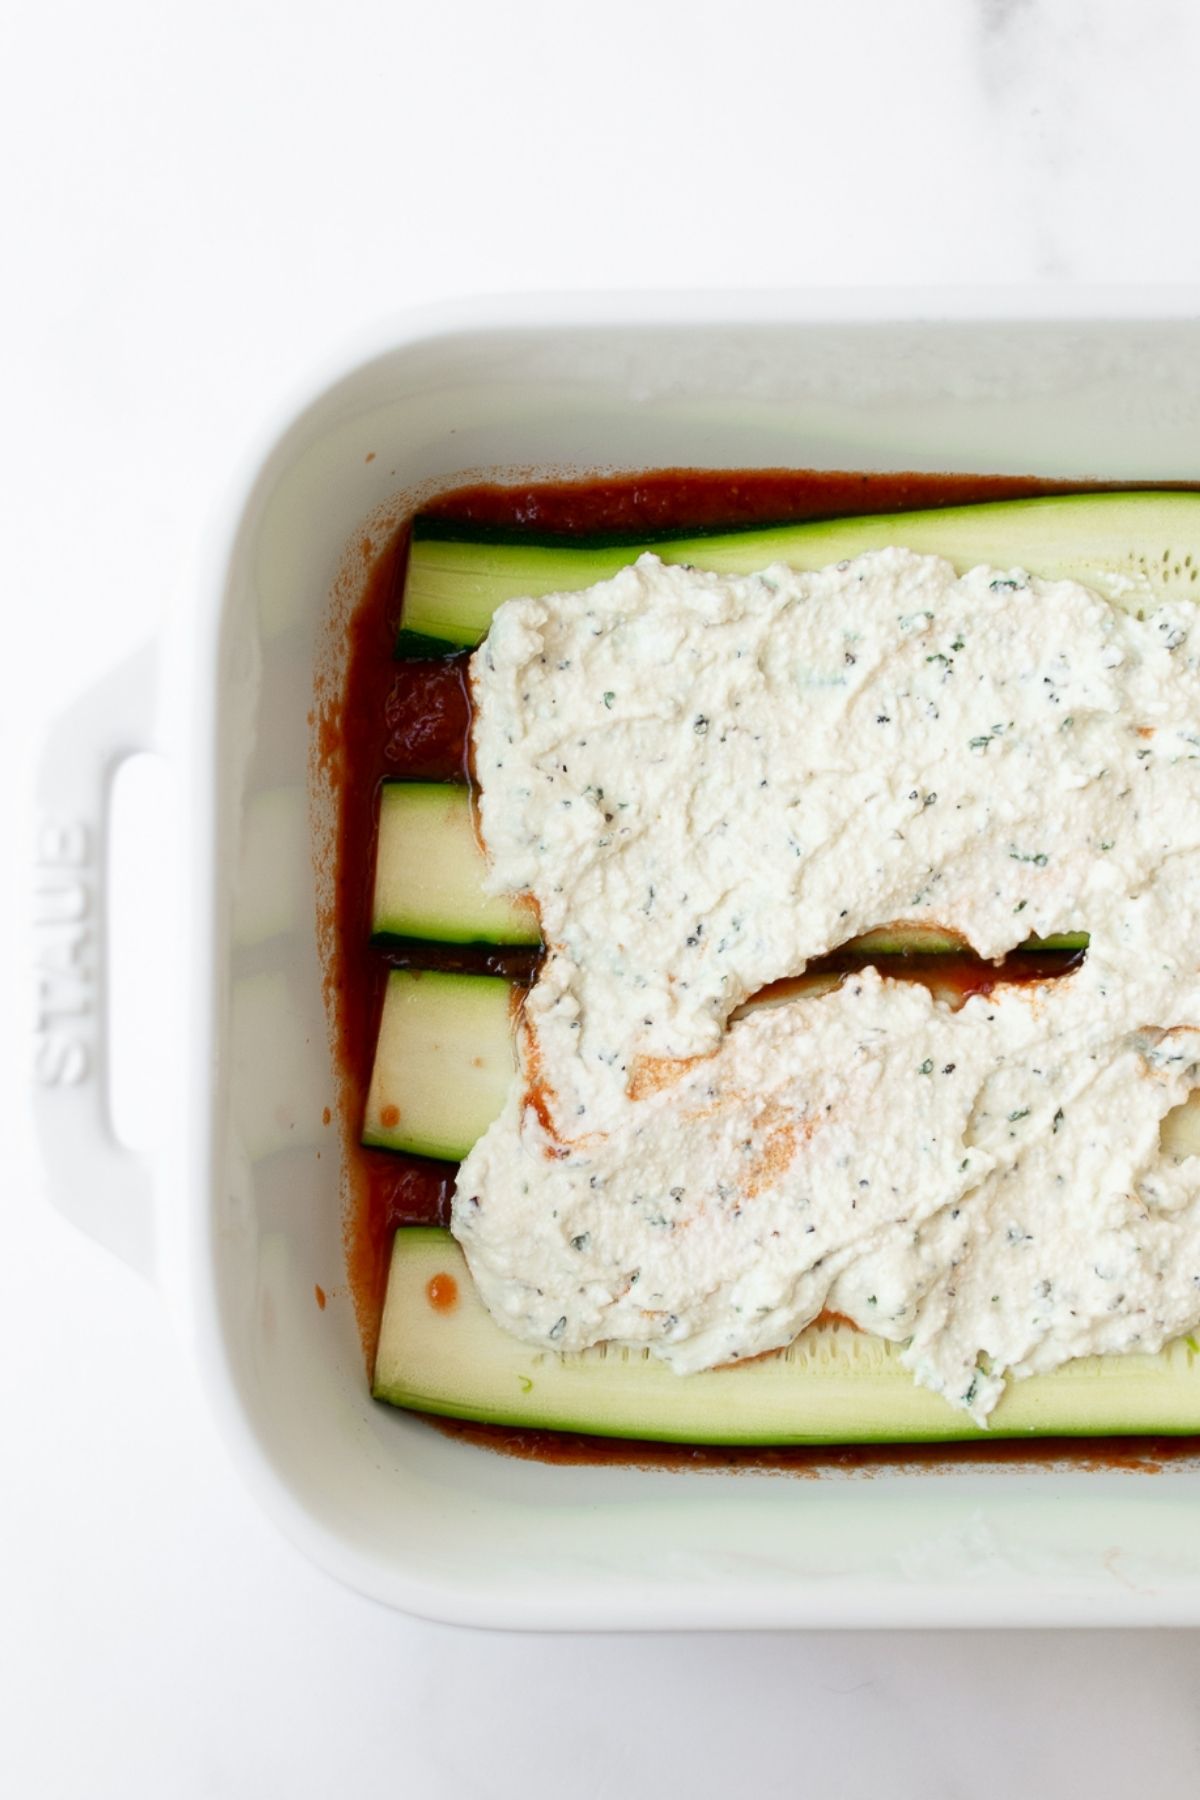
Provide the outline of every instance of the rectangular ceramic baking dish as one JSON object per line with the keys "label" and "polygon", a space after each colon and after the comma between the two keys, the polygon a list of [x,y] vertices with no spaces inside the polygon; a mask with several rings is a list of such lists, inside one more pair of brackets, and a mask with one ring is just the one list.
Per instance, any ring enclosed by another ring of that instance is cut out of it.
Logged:
{"label": "rectangular ceramic baking dish", "polygon": [[[1043,294],[979,293],[604,298],[493,303],[413,316],[336,363],[289,412],[239,484],[212,550],[159,644],[110,675],[54,727],[41,764],[39,866],[64,903],[39,929],[60,970],[41,1020],[35,1103],[53,1194],[62,1211],[159,1282],[183,1329],[222,1430],[249,1484],[284,1529],[324,1567],[379,1600],[438,1619],[515,1628],[1200,1623],[1200,1473],[1190,1464],[1137,1474],[1069,1467],[927,1469],[819,1479],[537,1466],[471,1448],[370,1400],[342,1265],[337,1131],[317,935],[320,870],[330,825],[328,794],[310,784],[315,678],[336,689],[342,625],[362,573],[362,543],[394,504],[483,471],[559,474],[685,465],[955,470],[1127,479],[1200,476],[1200,301],[1195,294]],[[118,1146],[107,1122],[105,969],[80,952],[81,932],[103,943],[104,828],[111,770],[123,754],[148,747],[168,757],[184,827],[177,893],[180,994],[158,969],[174,1091],[159,1156],[145,1161]]]}

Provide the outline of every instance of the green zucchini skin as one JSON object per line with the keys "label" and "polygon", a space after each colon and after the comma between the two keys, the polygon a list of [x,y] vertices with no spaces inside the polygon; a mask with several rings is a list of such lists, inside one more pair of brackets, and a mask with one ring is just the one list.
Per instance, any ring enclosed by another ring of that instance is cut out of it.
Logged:
{"label": "green zucchini skin", "polygon": [[482,889],[487,862],[475,834],[468,789],[450,784],[392,781],[382,785],[371,934],[378,940],[413,939],[455,944],[537,945],[541,939],[538,917],[533,904],[487,896]]}
{"label": "green zucchini skin", "polygon": [[1140,491],[1041,498],[820,521],[718,534],[630,542],[512,539],[506,534],[459,531],[450,538],[446,522],[415,520],[409,551],[402,629],[448,652],[476,644],[485,636],[496,608],[508,598],[582,589],[613,575],[651,548],[665,561],[726,574],[754,572],[776,561],[806,571],[894,544],[947,558],[960,572],[974,566],[1019,567],[1047,579],[1073,578],[1129,610],[1144,610],[1168,599],[1200,599],[1200,494],[1181,491]]}
{"label": "green zucchini skin", "polygon": [[838,1322],[813,1325],[788,1350],[746,1364],[680,1377],[641,1347],[602,1346],[581,1355],[561,1356],[524,1344],[492,1321],[476,1292],[460,1248],[447,1231],[408,1226],[395,1232],[373,1387],[375,1398],[401,1408],[479,1422],[671,1442],[760,1445],[937,1442],[1038,1436],[1179,1435],[1200,1432],[1200,1356],[1185,1339],[1154,1355],[1087,1358],[1010,1386],[985,1431],[914,1381],[902,1364],[898,1347]]}

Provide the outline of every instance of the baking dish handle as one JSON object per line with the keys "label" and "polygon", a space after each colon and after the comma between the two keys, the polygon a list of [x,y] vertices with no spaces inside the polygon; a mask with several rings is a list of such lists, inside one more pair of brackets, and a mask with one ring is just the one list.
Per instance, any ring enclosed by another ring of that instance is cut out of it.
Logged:
{"label": "baking dish handle", "polygon": [[112,781],[117,766],[131,754],[153,748],[158,648],[150,643],[106,675],[54,721],[42,745],[35,772],[35,805],[33,949],[35,1005],[32,1109],[50,1199],[64,1216],[143,1274],[151,1274],[153,1258],[151,1162],[119,1142],[113,1129],[109,1098],[109,1004],[106,931],[108,834]]}

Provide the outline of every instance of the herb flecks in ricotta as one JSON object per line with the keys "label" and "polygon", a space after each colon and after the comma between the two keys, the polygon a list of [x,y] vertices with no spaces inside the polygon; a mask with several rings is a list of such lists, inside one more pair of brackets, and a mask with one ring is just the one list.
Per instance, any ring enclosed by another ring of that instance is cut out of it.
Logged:
{"label": "herb flecks in ricotta", "polygon": [[[535,895],[549,952],[523,1010],[520,1075],[504,1112],[462,1165],[452,1222],[493,1316],[524,1339],[567,1350],[609,1339],[646,1343],[685,1373],[783,1346],[826,1306],[899,1343],[916,1376],[983,1421],[1010,1374],[1021,1376],[1088,1353],[1154,1349],[1200,1322],[1200,1159],[1162,1149],[1159,1123],[1200,1081],[1200,644],[1196,607],[1179,602],[1138,621],[1079,586],[979,568],[960,578],[941,560],[888,549],[822,572],[725,579],[660,564],[653,555],[587,592],[506,603],[473,662],[475,767],[493,890]],[[1090,932],[1085,964],[1060,981],[973,996],[957,1011],[879,970],[729,1021],[748,996],[866,930],[899,919],[956,930],[984,957],[997,959],[1033,933]]]}

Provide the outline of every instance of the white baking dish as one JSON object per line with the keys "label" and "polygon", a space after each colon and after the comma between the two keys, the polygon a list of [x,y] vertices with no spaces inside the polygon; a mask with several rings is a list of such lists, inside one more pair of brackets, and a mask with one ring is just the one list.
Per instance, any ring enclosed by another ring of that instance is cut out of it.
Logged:
{"label": "white baking dish", "polygon": [[[994,295],[627,299],[508,303],[419,316],[335,367],[285,422],[240,488],[228,522],[164,645],[111,675],[56,727],[41,764],[42,872],[67,897],[42,938],[66,950],[57,1003],[45,1016],[35,1105],[56,1200],[72,1218],[158,1280],[182,1322],[222,1429],[250,1485],[288,1532],[324,1566],[371,1595],[421,1614],[464,1622],[539,1627],[1117,1623],[1200,1624],[1199,1471],[1188,1465],[1140,1475],[1079,1468],[965,1469],[814,1479],[529,1465],[468,1447],[370,1402],[342,1268],[336,1130],[321,1123],[334,1098],[318,963],[307,791],[314,667],[335,664],[355,569],[342,559],[365,519],[402,490],[427,491],[472,471],[759,465],[1031,472],[1069,477],[1194,478],[1200,473],[1200,303],[1195,295]],[[84,977],[70,951],[80,907],[101,928],[105,793],[115,759],[147,746],[172,761],[186,830],[178,902],[184,1011],[167,1036],[178,1088],[162,1154],[152,1165],[117,1147],[106,1123],[104,973]]]}

